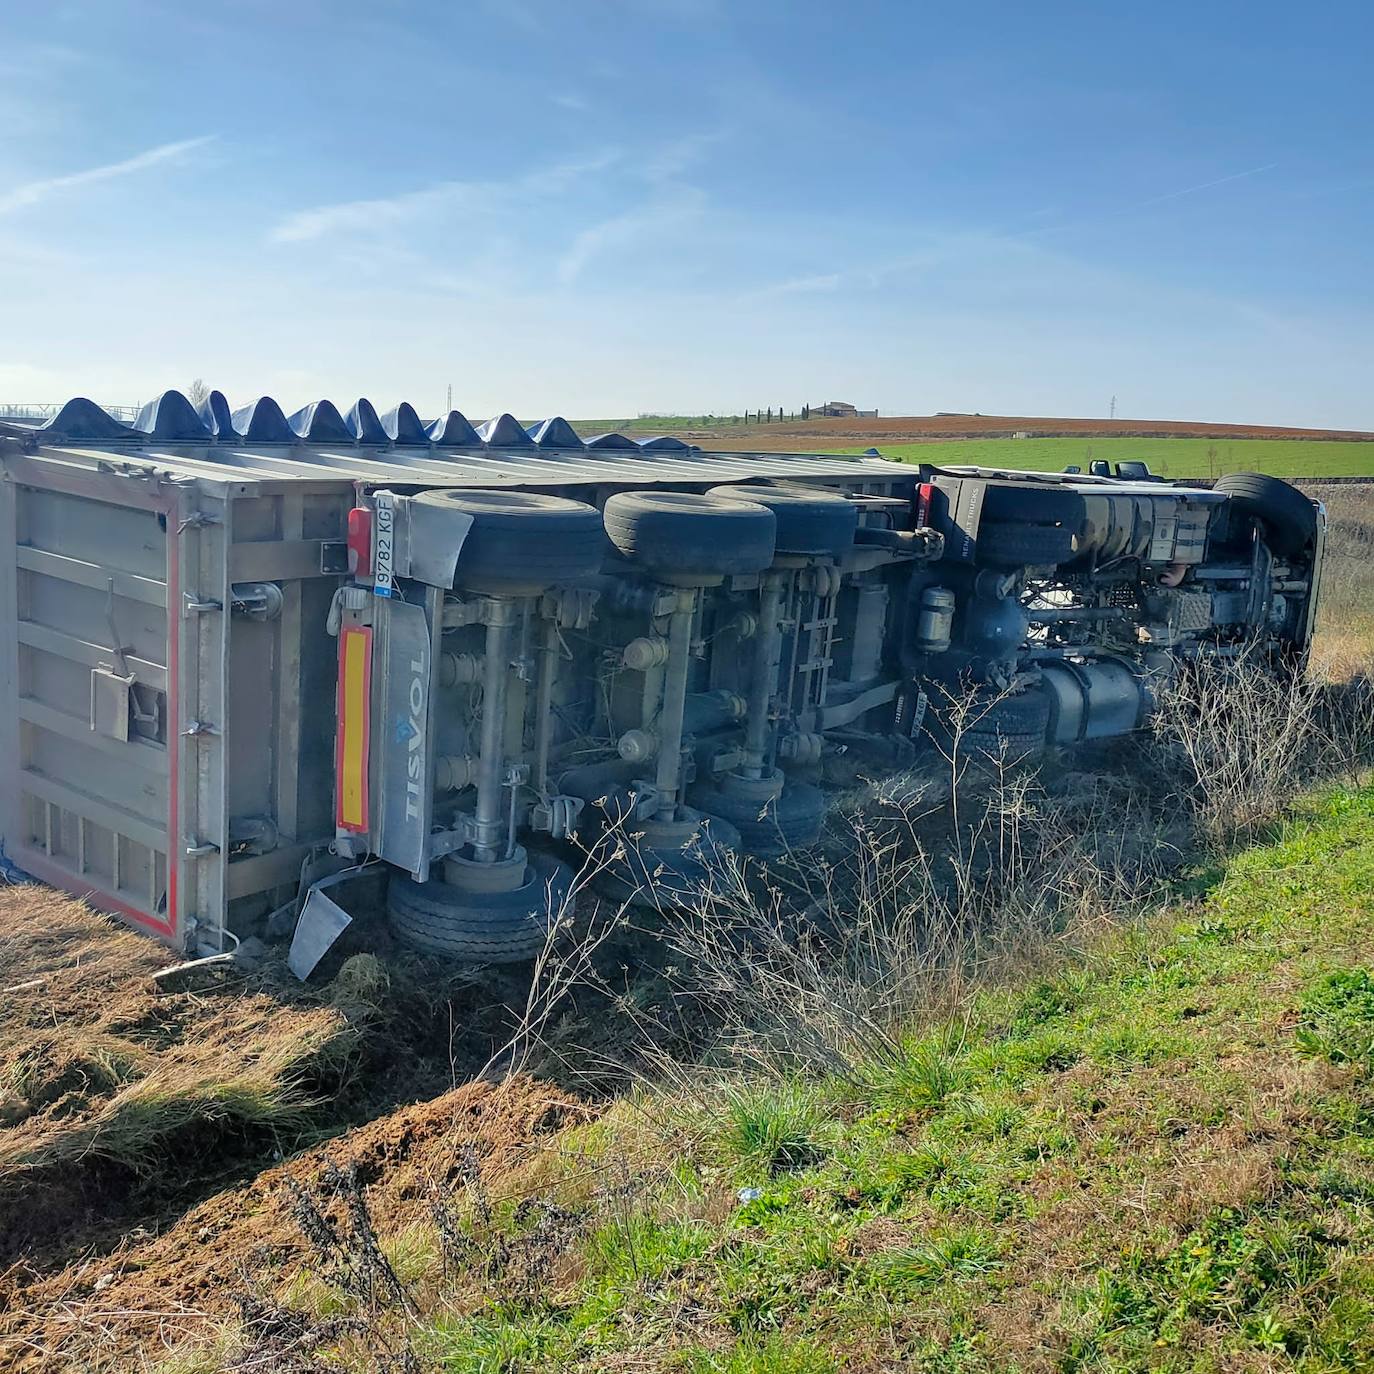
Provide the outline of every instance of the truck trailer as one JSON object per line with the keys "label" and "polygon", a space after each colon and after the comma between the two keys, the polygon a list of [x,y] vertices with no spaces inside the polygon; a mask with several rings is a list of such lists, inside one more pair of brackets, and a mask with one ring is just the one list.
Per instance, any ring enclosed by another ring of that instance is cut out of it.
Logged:
{"label": "truck trailer", "polygon": [[825,817],[827,764],[842,754],[893,772],[938,749],[1005,761],[1141,729],[1162,683],[1246,655],[1279,672],[1301,672],[1314,629],[1326,522],[1321,506],[1277,478],[1235,473],[1206,488],[1160,481],[1140,463],[1048,474],[889,461],[877,455],[709,452],[672,437],[581,436],[561,417],[526,425],[505,414],[475,426],[456,410],[427,423],[405,402],[382,414],[363,398],[345,412],[325,399],[288,415],[268,396],[235,410],[215,391],[198,408],[172,390],[126,424],[79,397],[42,425],[0,425],[0,602],[3,679],[0,830],[9,861],[194,956],[219,953],[340,870],[386,874],[386,914],[399,938],[429,952],[494,964],[530,958],[571,899],[575,858],[616,826],[634,842],[615,846],[598,882],[620,900],[687,901],[719,849],[768,859],[815,843]]}

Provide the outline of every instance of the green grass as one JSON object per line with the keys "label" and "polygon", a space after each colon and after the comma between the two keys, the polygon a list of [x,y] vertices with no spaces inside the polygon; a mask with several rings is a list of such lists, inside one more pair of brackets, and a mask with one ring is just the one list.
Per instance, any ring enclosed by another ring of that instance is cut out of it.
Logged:
{"label": "green grass", "polygon": [[719,1142],[724,1156],[738,1165],[752,1180],[797,1168],[824,1155],[822,1136],[826,1123],[823,1109],[816,1093],[794,1083],[777,1088],[770,1086],[731,1089],[726,1095]]}
{"label": "green grass", "polygon": [[1185,905],[1036,980],[979,996],[954,1028],[935,1028],[855,1084],[802,1083],[723,1094],[710,1129],[680,1130],[668,1182],[596,1216],[571,1240],[562,1281],[515,1293],[473,1294],[432,1326],[428,1350],[445,1369],[485,1374],[554,1369],[651,1368],[694,1374],[812,1374],[839,1369],[1133,1371],[1291,1370],[1311,1374],[1374,1368],[1374,788],[1336,792],[1315,801],[1269,844],[1241,854]]}
{"label": "green grass", "polygon": [[685,1352],[680,1368],[687,1374],[832,1374],[838,1367],[832,1357],[808,1343],[792,1343],[775,1332],[761,1339],[748,1339],[736,1342],[722,1351],[696,1350]]}
{"label": "green grass", "polygon": [[[1309,440],[1159,438],[1075,437],[1058,438],[954,440],[924,443],[877,445],[885,457],[941,465],[975,465],[1056,472],[1073,463],[1086,469],[1091,460],[1145,460],[1155,473],[1171,478],[1218,476],[1228,472],[1253,471],[1289,478],[1312,478],[1342,476],[1374,476],[1374,442]],[[863,454],[867,446],[838,450],[844,453]]]}

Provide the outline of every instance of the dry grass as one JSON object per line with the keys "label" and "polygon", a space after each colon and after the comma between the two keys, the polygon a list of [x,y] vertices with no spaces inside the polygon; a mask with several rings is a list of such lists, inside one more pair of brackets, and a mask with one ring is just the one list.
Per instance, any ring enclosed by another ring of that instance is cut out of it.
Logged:
{"label": "dry grass", "polygon": [[1370,759],[1374,738],[1374,693],[1366,676],[1343,682],[1322,681],[1315,673],[1302,676],[1268,670],[1263,662],[1247,656],[1207,666],[1205,671],[1184,673],[1156,691],[1147,758],[1147,784],[1166,793],[1199,830],[1204,847],[1219,852],[1257,834],[1279,817],[1300,790],[1328,778],[1356,779]]}
{"label": "dry grass", "polygon": [[[562,1162],[564,1180],[576,1172],[571,1136],[557,1133],[590,1113],[549,1086],[517,1079],[498,1084],[471,1082],[429,1101],[411,1104],[336,1139],[307,1149],[191,1206],[171,1208],[158,1222],[43,1273],[17,1266],[0,1275],[0,1368],[90,1374],[144,1368],[161,1349],[193,1341],[170,1365],[176,1369],[259,1369],[286,1370],[295,1366],[268,1358],[292,1325],[275,1319],[283,1305],[328,1320],[350,1305],[383,1307],[396,1301],[395,1291],[367,1294],[369,1277],[386,1282],[376,1249],[405,1290],[427,1306],[483,1283],[483,1237],[499,1238],[499,1225],[474,1226],[477,1199],[489,1197],[507,1218],[514,1200],[543,1191],[520,1180],[526,1163],[546,1149]],[[461,1266],[444,1255],[434,1220],[436,1202],[458,1218],[474,1249]],[[210,1346],[199,1365],[192,1354],[224,1325],[241,1298],[247,1302],[243,1327]],[[335,1337],[355,1336],[362,1352],[375,1349],[368,1334],[352,1322]],[[319,1351],[307,1344],[295,1348],[311,1373],[322,1367]],[[369,1373],[387,1366],[359,1355],[356,1367]],[[360,1226],[360,1205],[376,1221]]]}
{"label": "dry grass", "polygon": [[1303,788],[1330,777],[1356,781],[1367,765],[1374,736],[1374,485],[1333,485],[1306,489],[1327,504],[1329,525],[1316,636],[1305,676],[1274,675],[1248,658],[1209,667],[1205,673],[1185,674],[1157,693],[1157,712],[1153,720],[1152,785],[1171,789],[1187,813],[1194,817],[1208,846],[1223,849],[1263,830]]}
{"label": "dry grass", "polygon": [[348,1055],[355,1031],[338,1008],[310,1004],[297,994],[240,978],[195,992],[159,992],[151,975],[170,961],[167,951],[66,896],[31,886],[0,891],[0,981],[23,991],[0,999],[0,1194],[8,1195],[19,1180],[36,1172],[101,1159],[141,1173],[155,1168],[172,1141],[192,1127],[276,1133],[287,1141],[307,1127],[312,1093],[306,1079]]}
{"label": "dry grass", "polygon": [[[660,1076],[680,1050],[668,1023],[689,1016],[714,1027],[714,1063],[733,1072],[852,1074],[856,1065],[899,1056],[910,1029],[963,1004],[972,990],[1074,950],[1159,901],[1168,880],[1187,864],[1218,856],[1274,823],[1302,790],[1326,779],[1359,780],[1374,752],[1374,487],[1338,485],[1314,490],[1328,505],[1330,528],[1319,634],[1309,674],[1276,674],[1251,657],[1209,666],[1159,691],[1153,734],[1124,743],[1093,765],[1067,756],[1036,774],[962,749],[986,706],[952,700],[943,707],[945,758],[932,769],[867,786],[834,811],[822,849],[789,857],[761,874],[756,865],[723,861],[691,910],[662,913],[674,999],[649,1011],[622,999]],[[690,1065],[673,1065],[671,1081],[699,1072],[699,1041],[691,1042]]]}
{"label": "dry grass", "polygon": [[[863,789],[834,813],[822,850],[791,856],[762,874],[753,866],[727,861],[691,908],[667,914],[663,923],[678,1014],[706,1020],[716,1031],[710,1062],[728,1071],[785,1079],[797,1074],[853,1076],[876,1061],[901,1061],[911,1028],[958,1007],[974,987],[1048,955],[1049,946],[1075,947],[1130,911],[1179,857],[1164,831],[1120,788],[1104,785],[1051,790],[1032,774],[964,769],[953,788],[940,777],[900,777]],[[657,1027],[645,1023],[646,1055],[665,1073]]]}
{"label": "dry grass", "polygon": [[1328,538],[1326,562],[1318,614],[1318,631],[1313,654],[1313,668],[1318,678],[1328,681],[1344,681],[1369,674],[1374,660],[1374,483],[1367,485],[1303,485],[1306,493],[1326,503],[1328,514]]}

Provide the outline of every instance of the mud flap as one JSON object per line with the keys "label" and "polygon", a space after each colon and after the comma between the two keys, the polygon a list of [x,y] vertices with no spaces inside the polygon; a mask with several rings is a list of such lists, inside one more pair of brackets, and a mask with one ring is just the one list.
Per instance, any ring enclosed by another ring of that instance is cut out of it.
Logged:
{"label": "mud flap", "polygon": [[311,885],[297,922],[287,962],[292,973],[302,982],[306,981],[320,961],[354,919],[329,895],[327,890],[357,877],[365,871],[376,868],[376,863],[348,868],[323,878]]}

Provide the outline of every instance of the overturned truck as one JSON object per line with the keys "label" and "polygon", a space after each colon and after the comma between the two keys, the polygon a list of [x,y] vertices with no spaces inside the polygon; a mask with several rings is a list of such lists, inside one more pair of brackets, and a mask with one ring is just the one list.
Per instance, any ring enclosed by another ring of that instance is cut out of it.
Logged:
{"label": "overturned truck", "polygon": [[1206,490],[1164,483],[1137,464],[1053,474],[902,464],[868,456],[706,452],[671,438],[581,437],[561,418],[527,427],[506,414],[475,428],[457,411],[427,424],[405,403],[382,416],[364,399],[344,413],[325,400],[288,416],[268,397],[234,411],[216,391],[198,408],[169,391],[127,426],[78,399],[41,427],[0,427],[4,670],[2,835],[9,860],[191,953],[217,952],[342,866],[385,865],[388,916],[399,937],[427,950],[493,963],[529,957],[568,898],[575,855],[616,826],[634,841],[610,847],[598,881],[620,898],[689,896],[715,846],[766,857],[816,840],[826,807],[824,783],[837,758],[897,770],[936,748],[1005,759],[1139,729],[1161,681],[1245,652],[1299,670],[1314,629],[1325,523],[1321,507],[1276,478],[1233,474]]}

